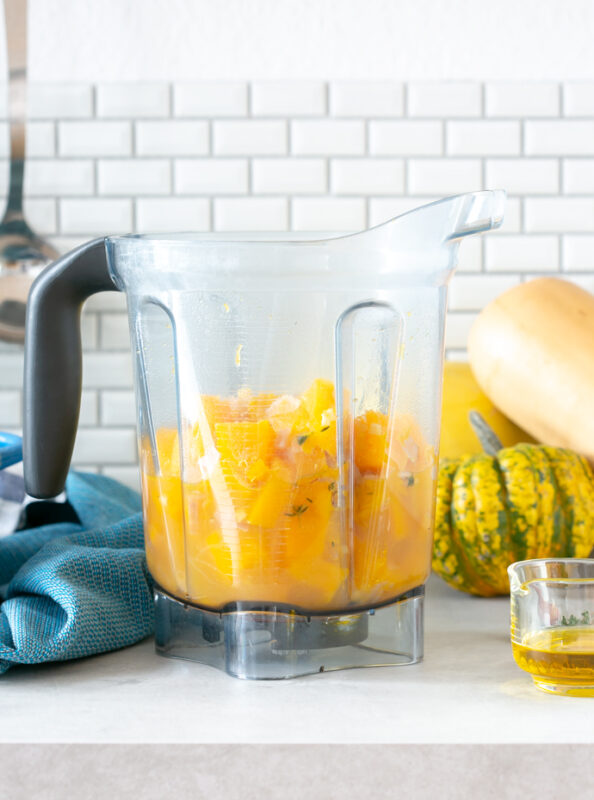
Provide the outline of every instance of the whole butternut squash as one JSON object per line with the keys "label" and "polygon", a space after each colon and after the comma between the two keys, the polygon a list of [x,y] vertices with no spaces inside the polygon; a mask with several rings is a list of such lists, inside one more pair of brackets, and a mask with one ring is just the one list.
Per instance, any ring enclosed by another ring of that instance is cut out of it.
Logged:
{"label": "whole butternut squash", "polygon": [[481,445],[469,421],[469,411],[477,411],[502,442],[502,446],[508,447],[519,442],[533,442],[532,437],[507,418],[499,411],[479,387],[468,363],[448,361],[444,366],[440,452],[440,459],[458,458],[463,455],[478,454],[482,452]]}
{"label": "whole butternut squash", "polygon": [[508,290],[485,308],[474,323],[469,336],[469,358],[475,377],[485,393],[502,412],[536,439],[549,445],[573,449],[594,462],[594,415],[591,410],[594,399],[594,296],[570,282],[556,278],[539,278]]}

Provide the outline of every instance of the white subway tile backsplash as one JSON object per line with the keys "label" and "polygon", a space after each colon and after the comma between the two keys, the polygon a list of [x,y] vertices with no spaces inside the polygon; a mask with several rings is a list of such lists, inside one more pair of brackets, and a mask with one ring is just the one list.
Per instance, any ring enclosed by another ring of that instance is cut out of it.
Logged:
{"label": "white subway tile backsplash", "polygon": [[187,83],[181,83],[174,86],[173,103],[174,115],[181,117],[201,117],[246,116],[247,110],[248,86],[242,82],[215,82]]}
{"label": "white subway tile backsplash", "polygon": [[84,118],[91,117],[93,112],[93,90],[91,86],[76,83],[68,84],[33,83],[28,86],[27,104],[28,108],[28,117],[33,120],[38,119],[55,119]]}
{"label": "white subway tile backsplash", "polygon": [[255,158],[252,162],[252,191],[256,194],[302,194],[323,193],[327,191],[327,170],[326,161],[321,158]]}
{"label": "white subway tile backsplash", "polygon": [[359,155],[365,153],[365,125],[363,121],[341,120],[298,120],[291,123],[291,150],[294,155]]}
{"label": "white subway tile backsplash", "polygon": [[21,392],[18,390],[8,390],[4,389],[4,382],[2,382],[2,388],[0,391],[0,430],[4,430],[8,427],[18,427],[22,424],[21,409]]}
{"label": "white subway tile backsplash", "polygon": [[279,120],[227,120],[213,122],[213,152],[218,155],[281,155],[287,153],[287,122]]}
{"label": "white subway tile backsplash", "polygon": [[283,198],[247,197],[243,198],[217,198],[214,202],[214,231],[260,231],[264,230],[277,231],[287,230],[288,224],[288,213],[287,200]]}
{"label": "white subway tile backsplash", "polygon": [[90,465],[101,463],[124,464],[134,463],[137,455],[137,444],[135,430],[131,428],[127,429],[113,429],[106,428],[96,429],[81,427],[78,431],[75,443],[72,460],[75,466]]}
{"label": "white subway tile backsplash", "polygon": [[[41,122],[28,121],[26,131],[26,152],[27,158],[43,157],[50,158],[54,156],[56,152],[56,147],[55,124],[53,121]],[[8,148],[8,134],[2,133],[2,141],[6,143],[6,148]],[[6,130],[3,126],[2,131]],[[8,153],[8,149],[6,149],[6,154]]]}
{"label": "white subway tile backsplash", "polygon": [[445,347],[449,350],[453,348],[460,349],[466,349],[468,337],[471,328],[478,314],[463,312],[465,313],[450,311],[447,315],[445,334]]}
{"label": "white subway tile backsplash", "polygon": [[56,233],[57,229],[56,202],[54,199],[38,199],[26,197],[24,201],[24,210],[25,216],[32,229],[44,236]]}
{"label": "white subway tile backsplash", "polygon": [[403,121],[372,121],[369,126],[369,148],[372,155],[414,156],[419,155],[441,155],[443,151],[443,127],[441,122],[433,121]]}
{"label": "white subway tile backsplash", "polygon": [[212,159],[176,159],[174,166],[174,190],[176,194],[216,194],[220,195],[231,194],[246,194],[248,186],[248,161],[244,159],[233,158],[235,159],[214,158]]}
{"label": "white subway tile backsplash", "polygon": [[509,235],[487,238],[485,242],[485,266],[488,271],[495,271],[516,272],[520,271],[531,272],[558,271],[559,267],[559,238],[551,235]]}
{"label": "white subway tile backsplash", "polygon": [[594,158],[592,159],[563,159],[563,191],[568,194],[594,194]]}
{"label": "white subway tile backsplash", "polygon": [[477,117],[481,115],[482,95],[481,84],[472,82],[462,82],[426,81],[428,82],[411,83],[408,88],[408,112],[410,116],[417,117]]}
{"label": "white subway tile backsplash", "polygon": [[594,117],[594,81],[579,81],[575,82],[567,82],[563,88],[563,109],[565,115],[571,117],[575,116],[580,117]]}
{"label": "white subway tile backsplash", "polygon": [[478,190],[482,188],[482,169],[480,159],[410,159],[408,163],[408,191],[419,195],[428,194],[448,195]]}
{"label": "white subway tile backsplash", "polygon": [[486,188],[499,188],[504,189],[511,194],[555,194],[559,192],[559,159],[522,158],[510,159],[486,159]]}
{"label": "white subway tile backsplash", "polygon": [[330,183],[331,189],[335,194],[389,195],[402,194],[404,190],[404,182],[405,172],[403,159],[371,158],[361,158],[359,159],[332,159],[331,164],[331,174]]}
{"label": "white subway tile backsplash", "polygon": [[207,121],[179,120],[165,120],[161,121],[137,121],[135,130],[136,154],[140,156],[194,156],[207,155],[209,151],[209,130]]}
{"label": "white subway tile backsplash", "polygon": [[552,197],[554,198],[526,198],[525,203],[525,228],[527,232],[594,232],[594,198]]}
{"label": "white subway tile backsplash", "polygon": [[96,314],[87,312],[81,315],[81,337],[82,345],[84,350],[92,350],[96,348],[98,343],[98,318]]}
{"label": "white subway tile backsplash", "polygon": [[115,291],[99,292],[91,296],[85,303],[84,310],[91,312],[102,312],[104,311],[111,312],[126,311],[126,296],[123,292]]}
{"label": "white subway tile backsplash", "polygon": [[130,350],[130,337],[128,319],[127,313],[103,313],[101,316],[101,323],[100,344],[102,350]]}
{"label": "white subway tile backsplash", "polygon": [[[25,138],[25,149],[27,158],[50,158],[56,154],[55,122],[34,122],[28,121]],[[0,122],[0,158],[8,158],[9,154],[10,138],[8,122]]]}
{"label": "white subway tile backsplash", "polygon": [[23,382],[23,352],[18,351],[0,352],[0,365],[1,385],[3,391],[9,389],[21,389]]}
{"label": "white subway tile backsplash", "polygon": [[69,195],[90,195],[94,193],[94,163],[90,160],[78,160],[72,159],[67,162],[59,159],[30,159],[26,166],[24,191],[26,195],[34,196]]}
{"label": "white subway tile backsplash", "polygon": [[466,237],[461,240],[458,253],[458,261],[457,268],[458,272],[480,272],[482,268],[483,258],[483,239],[480,237]]}
{"label": "white subway tile backsplash", "polygon": [[159,233],[189,231],[208,231],[210,227],[210,203],[208,199],[202,198],[169,197],[165,198],[140,198],[136,200],[136,230],[141,233]]}
{"label": "white subway tile backsplash", "polygon": [[108,426],[115,426],[136,425],[136,408],[134,392],[130,390],[125,390],[115,391],[105,390],[101,392],[101,424]]}
{"label": "white subway tile backsplash", "polygon": [[94,390],[85,390],[81,392],[81,397],[80,410],[78,424],[83,427],[89,427],[97,425],[99,423],[98,412],[98,393]]}
{"label": "white subway tile backsplash", "polygon": [[131,123],[124,121],[89,121],[85,122],[58,122],[58,148],[60,156],[98,156],[102,157],[131,155],[132,148]]}
{"label": "white subway tile backsplash", "polygon": [[136,491],[140,492],[141,488],[140,472],[138,466],[110,466],[112,465],[101,468],[101,473],[123,484]]}
{"label": "white subway tile backsplash", "polygon": [[83,388],[88,389],[119,388],[129,388],[132,384],[132,364],[130,352],[123,353],[103,352],[85,352],[83,359]]}
{"label": "white subway tile backsplash", "polygon": [[329,88],[330,98],[330,114],[339,117],[399,117],[403,115],[404,97],[404,88],[402,84],[390,81],[336,81],[331,83]]}
{"label": "white subway tile backsplash", "polygon": [[170,115],[170,85],[165,83],[156,83],[136,82],[128,84],[116,83],[99,85],[96,90],[97,116],[102,117],[116,118],[155,117],[165,117]]}
{"label": "white subway tile backsplash", "polygon": [[[594,82],[568,82],[562,87],[554,81],[461,82],[335,81],[260,81],[249,84],[238,81],[166,84],[66,85],[33,89],[28,134],[25,212],[33,227],[48,236],[63,253],[96,236],[110,233],[227,230],[361,230],[448,194],[485,188],[502,188],[508,191],[503,227],[485,237],[470,237],[460,243],[457,275],[453,278],[446,341],[448,358],[465,359],[468,332],[479,310],[496,295],[521,280],[556,273],[594,291]],[[125,295],[107,291],[88,300],[82,319],[84,386],[76,457],[82,465],[138,486],[132,368]],[[0,427],[17,429],[21,422],[22,349],[0,342]],[[0,93],[0,184],[8,186],[8,134],[4,94]]]}
{"label": "white subway tile backsplash", "polygon": [[326,84],[321,81],[264,81],[253,83],[251,89],[251,111],[254,116],[311,116],[322,115],[326,113]]}
{"label": "white subway tile backsplash", "polygon": [[562,259],[563,269],[567,271],[574,271],[583,272],[590,271],[594,272],[594,235],[567,235],[562,237]]}
{"label": "white subway tile backsplash", "polygon": [[407,212],[424,205],[436,199],[435,197],[424,197],[420,198],[406,197],[383,197],[379,198],[373,197],[369,199],[369,226],[375,226]]}
{"label": "white subway tile backsplash", "polygon": [[292,202],[292,229],[299,231],[342,231],[355,232],[366,228],[366,218],[365,201],[360,198],[295,198]]}
{"label": "white subway tile backsplash", "polygon": [[522,229],[522,217],[523,211],[522,200],[519,198],[507,197],[505,203],[503,224],[500,229],[491,232],[488,236],[497,236],[520,232]]}
{"label": "white subway tile backsplash", "polygon": [[554,117],[559,115],[560,105],[560,88],[557,83],[545,81],[507,81],[488,83],[485,88],[485,97],[486,115],[492,117]]}
{"label": "white subway tile backsplash", "polygon": [[594,120],[566,120],[536,121],[530,120],[525,123],[525,153],[529,155],[594,155]]}
{"label": "white subway tile backsplash", "polygon": [[130,232],[132,228],[132,204],[130,199],[82,198],[77,200],[71,199],[60,199],[60,218],[62,231],[67,234],[105,235]]}
{"label": "white subway tile backsplash", "polygon": [[520,282],[520,275],[495,276],[491,275],[468,275],[460,273],[454,276],[450,285],[449,298],[449,310],[454,311],[479,311],[498,296]]}
{"label": "white subway tile backsplash", "polygon": [[105,195],[157,195],[171,193],[171,165],[169,160],[163,159],[111,159],[98,161],[98,193]]}
{"label": "white subway tile backsplash", "polygon": [[490,121],[474,120],[472,121],[455,121],[447,123],[446,130],[447,152],[452,155],[519,155],[521,146],[520,135],[520,122],[514,121],[488,120]]}
{"label": "white subway tile backsplash", "polygon": [[64,254],[69,252],[88,242],[88,236],[73,236],[53,235],[48,237],[49,242],[54,246],[58,253]]}

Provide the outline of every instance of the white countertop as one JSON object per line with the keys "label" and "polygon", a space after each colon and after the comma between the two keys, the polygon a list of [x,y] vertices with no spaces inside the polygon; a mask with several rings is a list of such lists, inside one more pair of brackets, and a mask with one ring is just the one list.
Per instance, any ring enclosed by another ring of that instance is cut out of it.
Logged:
{"label": "white countertop", "polygon": [[457,593],[435,577],[429,583],[426,611],[425,661],[419,665],[344,671],[284,681],[244,682],[199,664],[163,658],[154,653],[152,639],[118,652],[73,662],[33,667],[15,667],[0,678],[0,743],[209,744],[313,744],[431,744],[594,743],[594,699],[551,696],[534,689],[530,678],[514,664],[509,643],[509,599],[480,599]]}

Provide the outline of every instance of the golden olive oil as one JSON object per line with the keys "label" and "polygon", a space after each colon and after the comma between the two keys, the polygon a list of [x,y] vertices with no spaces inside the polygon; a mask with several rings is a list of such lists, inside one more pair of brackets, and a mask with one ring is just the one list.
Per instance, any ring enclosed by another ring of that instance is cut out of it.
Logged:
{"label": "golden olive oil", "polygon": [[574,625],[547,629],[527,634],[520,643],[512,642],[513,655],[518,665],[524,670],[531,674],[537,686],[546,691],[565,694],[575,694],[583,696],[594,696],[594,627]]}

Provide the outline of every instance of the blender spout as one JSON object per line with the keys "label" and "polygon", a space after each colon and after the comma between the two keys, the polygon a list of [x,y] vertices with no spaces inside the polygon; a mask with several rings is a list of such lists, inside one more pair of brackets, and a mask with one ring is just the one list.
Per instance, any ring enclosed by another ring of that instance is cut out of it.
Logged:
{"label": "blender spout", "polygon": [[506,196],[506,192],[502,190],[493,190],[466,194],[451,199],[461,201],[457,204],[458,215],[454,222],[454,228],[448,239],[452,240],[459,239],[468,235],[486,232],[500,227],[503,221]]}
{"label": "blender spout", "polygon": [[485,190],[445,198],[412,210],[380,224],[368,230],[340,238],[335,242],[343,242],[352,248],[371,249],[376,251],[408,253],[415,252],[434,252],[467,236],[499,228],[502,224],[506,195],[504,190]]}

